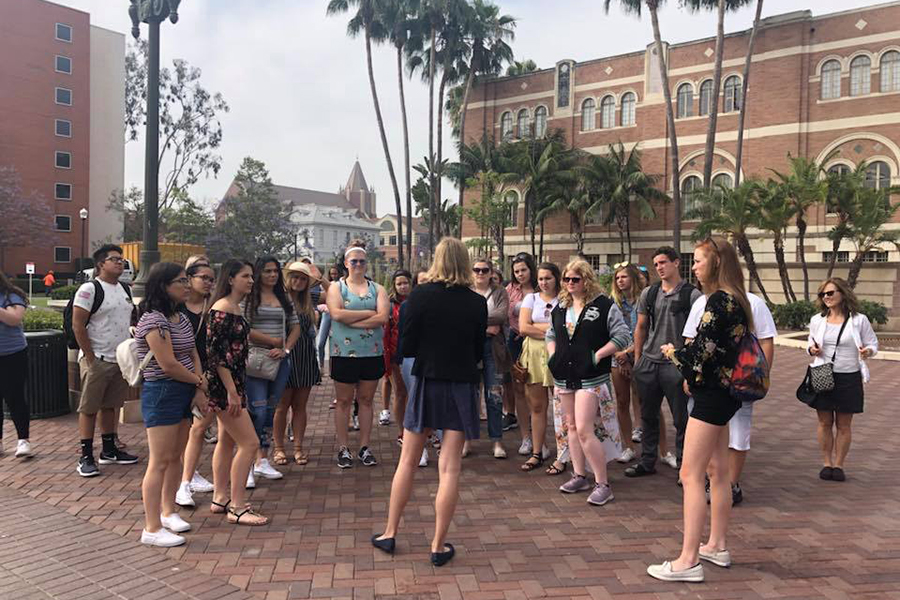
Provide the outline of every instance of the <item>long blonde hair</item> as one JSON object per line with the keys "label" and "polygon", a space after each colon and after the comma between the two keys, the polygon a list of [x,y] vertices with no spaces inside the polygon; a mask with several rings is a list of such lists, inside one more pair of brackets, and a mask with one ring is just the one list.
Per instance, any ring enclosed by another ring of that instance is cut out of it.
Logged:
{"label": "long blonde hair", "polygon": [[[612,276],[612,280],[610,294],[615,303],[621,308],[623,300],[627,300],[632,304],[636,303],[644,287],[642,283],[642,279],[635,264],[630,264],[621,265],[614,269]],[[627,272],[631,280],[631,285],[624,296],[619,289],[616,282],[617,275],[623,270]]]}
{"label": "long blonde hair", "polygon": [[737,253],[731,243],[723,237],[717,236],[705,239],[694,247],[703,251],[710,262],[709,271],[709,281],[706,286],[701,285],[702,291],[708,296],[720,290],[730,294],[735,298],[744,311],[747,319],[747,326],[751,331],[754,327],[752,309],[750,305],[744,282],[744,277]]}
{"label": "long blonde hair", "polygon": [[[603,292],[601,286],[597,279],[593,270],[589,263],[582,259],[575,259],[567,264],[561,273],[564,279],[569,271],[574,272],[581,277],[584,283],[585,295],[584,301],[587,305]],[[565,284],[563,284],[560,291],[559,298],[559,304],[567,308],[573,305],[573,299]]]}
{"label": "long blonde hair", "polygon": [[425,277],[429,283],[444,283],[447,287],[456,286],[472,287],[473,283],[473,277],[471,269],[471,261],[466,246],[459,239],[451,237],[445,237],[439,243],[435,250],[433,262]]}
{"label": "long blonde hair", "polygon": [[292,278],[299,277],[305,274],[298,272],[288,272],[288,294],[298,315],[306,315],[312,323],[315,323],[315,311],[310,293],[310,289],[313,285],[312,279],[307,275],[307,287],[302,291],[298,292],[293,289]]}

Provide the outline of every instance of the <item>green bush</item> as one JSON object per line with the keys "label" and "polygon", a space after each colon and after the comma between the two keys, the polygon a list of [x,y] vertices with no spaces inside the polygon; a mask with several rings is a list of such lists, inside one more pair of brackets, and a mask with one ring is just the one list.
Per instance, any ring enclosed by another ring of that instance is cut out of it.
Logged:
{"label": "green bush", "polygon": [[878,324],[882,325],[886,324],[888,319],[887,308],[882,303],[865,300],[860,300],[860,313],[865,314],[872,324]]}
{"label": "green bush", "polygon": [[806,329],[812,316],[818,312],[816,307],[812,302],[804,300],[774,306],[772,312],[776,325],[780,328],[796,330]]}
{"label": "green bush", "polygon": [[597,275],[597,279],[600,285],[602,291],[605,295],[609,296],[611,292],[613,280],[613,276],[612,272],[608,273]]}
{"label": "green bush", "polygon": [[73,285],[71,286],[65,286],[54,289],[51,293],[51,298],[54,300],[68,300],[74,297],[76,292],[79,287],[78,285]]}
{"label": "green bush", "polygon": [[30,309],[26,311],[23,324],[25,331],[63,330],[63,318],[61,313],[57,311],[48,309]]}
{"label": "green bush", "polygon": [[[42,278],[33,277],[32,282],[32,293],[36,294],[45,293],[45,288]],[[29,285],[28,278],[15,278],[10,280],[11,284],[20,288],[27,293],[29,290]]]}

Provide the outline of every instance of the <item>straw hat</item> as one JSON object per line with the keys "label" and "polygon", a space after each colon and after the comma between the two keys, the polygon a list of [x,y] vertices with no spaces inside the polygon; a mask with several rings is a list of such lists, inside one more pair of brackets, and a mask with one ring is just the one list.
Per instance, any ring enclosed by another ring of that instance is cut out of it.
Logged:
{"label": "straw hat", "polygon": [[321,276],[314,275],[311,270],[309,265],[300,261],[294,261],[285,268],[285,275],[288,276],[292,273],[298,273],[306,275],[309,279],[311,283],[318,283],[322,281]]}

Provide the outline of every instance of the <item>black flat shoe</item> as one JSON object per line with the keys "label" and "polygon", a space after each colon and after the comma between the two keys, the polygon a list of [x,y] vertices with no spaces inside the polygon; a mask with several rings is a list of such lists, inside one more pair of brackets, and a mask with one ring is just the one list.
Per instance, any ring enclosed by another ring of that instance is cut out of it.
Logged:
{"label": "black flat shoe", "polygon": [[374,535],[371,539],[372,545],[377,548],[389,554],[394,554],[395,548],[395,538],[390,538],[378,539],[380,535]]}
{"label": "black flat shoe", "polygon": [[826,466],[821,469],[819,475],[820,479],[825,480],[832,480],[833,478],[834,468]]}
{"label": "black flat shoe", "polygon": [[449,548],[449,550],[442,552],[431,552],[431,562],[434,566],[438,567],[442,566],[451,560],[455,554],[455,550],[452,544],[448,543],[444,543],[445,547]]}
{"label": "black flat shoe", "polygon": [[632,478],[642,477],[644,476],[651,475],[656,473],[656,469],[648,469],[639,463],[635,465],[627,468],[624,472],[625,476]]}
{"label": "black flat shoe", "polygon": [[845,481],[845,474],[842,468],[834,467],[833,470],[831,479],[834,481],[838,481],[841,482]]}

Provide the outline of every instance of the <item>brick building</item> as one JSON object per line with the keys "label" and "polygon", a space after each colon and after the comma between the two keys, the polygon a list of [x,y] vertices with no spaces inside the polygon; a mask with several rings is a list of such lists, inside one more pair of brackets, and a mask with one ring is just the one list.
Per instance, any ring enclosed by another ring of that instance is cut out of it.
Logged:
{"label": "brick building", "polygon": [[[36,191],[54,210],[53,243],[46,246],[7,249],[1,269],[8,274],[24,274],[26,262],[35,262],[39,275],[51,269],[61,274],[73,273],[83,248],[89,255],[93,246],[105,239],[121,239],[121,216],[106,209],[111,192],[124,187],[124,79],[125,35],[90,25],[90,14],[42,0],[0,0],[0,166],[13,166],[21,177],[24,192]],[[80,212],[87,209],[87,218],[82,228]]]}
{"label": "brick building", "polygon": [[[765,18],[755,44],[748,99],[741,178],[770,175],[769,169],[788,169],[787,153],[821,160],[837,150],[827,168],[844,168],[868,161],[870,186],[900,183],[900,1],[818,16],[806,10]],[[609,145],[622,141],[628,149],[636,145],[642,150],[645,171],[660,175],[669,194],[672,179],[664,98],[654,43],[641,51],[582,62],[561,59],[555,67],[523,75],[486,80],[473,89],[465,130],[470,143],[486,132],[496,140],[519,138],[533,128],[537,135],[561,128],[572,145],[592,153],[604,153]],[[675,111],[680,155],[680,179],[686,205],[691,202],[690,190],[701,185],[708,109],[711,98],[715,37],[678,44],[664,44]],[[733,183],[743,68],[750,30],[726,35],[713,175],[715,183]],[[900,294],[896,264],[900,256],[892,247],[869,257],[874,264],[862,269],[860,288],[866,296],[898,309]],[[670,243],[674,216],[672,205],[661,205],[654,220],[631,219],[635,260],[648,264],[653,247]],[[816,285],[826,269],[821,267],[832,247],[825,235],[835,222],[823,206],[810,210],[806,252]],[[597,266],[622,260],[616,230],[593,223],[586,227],[585,252]],[[569,217],[564,213],[545,221],[545,257],[563,263],[575,254]],[[775,299],[780,291],[771,241],[758,232],[752,240],[766,288]],[[506,254],[530,249],[520,201],[515,225],[506,232]],[[788,243],[788,259],[795,290],[800,279],[795,243]],[[682,253],[691,253],[691,221],[683,221]],[[854,249],[847,243],[841,247],[838,261],[852,260]],[[477,225],[466,219],[462,236],[478,236]]]}

